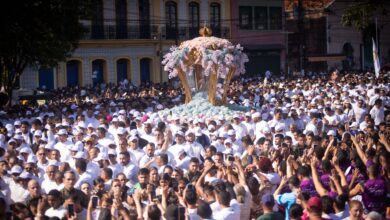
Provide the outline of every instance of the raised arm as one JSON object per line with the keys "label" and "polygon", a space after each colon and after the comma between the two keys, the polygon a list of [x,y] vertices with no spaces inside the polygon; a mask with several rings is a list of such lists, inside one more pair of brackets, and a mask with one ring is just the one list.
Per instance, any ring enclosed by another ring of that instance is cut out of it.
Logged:
{"label": "raised arm", "polygon": [[319,178],[316,166],[317,166],[317,159],[313,156],[311,160],[310,166],[311,165],[312,176],[315,188],[318,193],[321,197],[327,195],[328,191],[324,188],[319,179]]}
{"label": "raised arm", "polygon": [[365,154],[359,144],[354,136],[351,136],[351,139],[353,143],[353,147],[354,145],[360,158],[364,164],[366,164],[368,160]]}

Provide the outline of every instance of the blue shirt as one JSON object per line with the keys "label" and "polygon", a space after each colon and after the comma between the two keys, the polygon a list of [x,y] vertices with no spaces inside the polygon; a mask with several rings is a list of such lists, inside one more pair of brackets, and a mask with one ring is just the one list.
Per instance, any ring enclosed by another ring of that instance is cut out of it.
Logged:
{"label": "blue shirt", "polygon": [[290,209],[292,205],[296,203],[296,193],[292,192],[288,193],[286,193],[277,196],[277,204],[282,205],[284,208],[285,206],[285,218],[286,220],[290,220],[289,215],[289,209]]}

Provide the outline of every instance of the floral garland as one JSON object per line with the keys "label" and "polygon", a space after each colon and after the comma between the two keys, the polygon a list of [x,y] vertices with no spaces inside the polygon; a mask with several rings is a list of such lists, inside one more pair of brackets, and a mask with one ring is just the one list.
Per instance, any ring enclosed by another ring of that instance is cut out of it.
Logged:
{"label": "floral garland", "polygon": [[[175,78],[178,74],[177,68],[180,68],[189,75],[192,75],[194,70],[193,64],[199,64],[203,67],[203,75],[208,76],[213,73],[212,69],[214,65],[218,66],[217,70],[218,78],[226,78],[230,68],[235,68],[235,75],[244,74],[245,72],[245,63],[249,61],[248,56],[243,52],[243,48],[239,44],[235,46],[227,40],[214,37],[199,37],[192,40],[183,42],[178,48],[174,46],[170,48],[170,52],[165,55],[162,63],[164,66],[164,71],[169,72],[169,78]],[[191,66],[185,64],[188,59],[189,53],[194,49],[201,53],[201,59],[196,60]]]}

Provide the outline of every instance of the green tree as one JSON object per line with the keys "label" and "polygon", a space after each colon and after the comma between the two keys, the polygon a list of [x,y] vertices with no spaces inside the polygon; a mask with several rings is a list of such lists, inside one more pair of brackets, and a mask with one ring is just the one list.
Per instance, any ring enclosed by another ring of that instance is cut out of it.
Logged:
{"label": "green tree", "polygon": [[361,1],[356,1],[348,6],[344,11],[342,15],[341,22],[343,26],[352,27],[360,31],[362,31],[368,27],[373,22],[373,18],[375,14],[381,13],[385,15],[387,12],[384,6],[384,0],[363,0]]}
{"label": "green tree", "polygon": [[8,104],[10,105],[12,97],[12,93],[18,78],[27,66],[55,66],[58,62],[66,59],[77,46],[85,31],[80,22],[80,17],[85,16],[86,3],[89,1],[77,0],[12,0],[2,4],[0,8],[0,74],[0,84],[3,90],[8,95]]}

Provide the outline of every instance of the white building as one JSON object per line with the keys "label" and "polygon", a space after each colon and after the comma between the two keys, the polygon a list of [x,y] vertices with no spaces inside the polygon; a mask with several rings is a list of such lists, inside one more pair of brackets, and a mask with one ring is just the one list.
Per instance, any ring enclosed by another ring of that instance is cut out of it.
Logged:
{"label": "white building", "polygon": [[167,77],[160,65],[163,53],[176,43],[198,36],[198,31],[204,22],[213,29],[214,35],[229,38],[230,34],[229,28],[230,24],[230,0],[109,0],[101,0],[101,4],[97,4],[94,10],[97,12],[92,20],[81,20],[88,30],[86,35],[72,55],[66,62],[62,62],[56,67],[49,69],[27,68],[20,78],[20,88],[32,89],[45,87],[49,89],[71,86],[85,86],[100,83],[116,83],[126,78],[135,85],[148,81],[157,82],[166,81]]}

